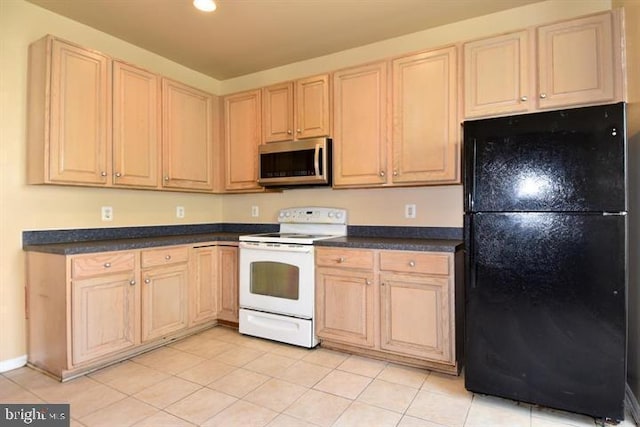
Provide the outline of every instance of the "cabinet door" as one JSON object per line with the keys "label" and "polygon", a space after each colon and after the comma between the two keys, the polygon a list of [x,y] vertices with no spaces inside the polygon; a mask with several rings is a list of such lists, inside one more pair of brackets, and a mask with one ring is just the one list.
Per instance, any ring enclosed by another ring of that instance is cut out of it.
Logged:
{"label": "cabinet door", "polygon": [[612,15],[607,13],[599,15],[538,27],[538,36],[539,88],[538,101],[539,108],[553,108],[564,106],[602,102],[614,100],[614,51],[612,25]]}
{"label": "cabinet door", "polygon": [[449,279],[415,275],[381,275],[380,297],[381,305],[381,349],[411,356],[445,362],[453,362],[455,337],[452,313],[452,297],[450,293],[451,285]]}
{"label": "cabinet door", "polygon": [[192,270],[189,293],[189,303],[190,309],[189,322],[189,326],[215,319],[217,315],[218,307],[218,274],[219,270],[218,265],[218,256],[217,247],[211,245],[210,247],[194,248],[192,255]]}
{"label": "cabinet door", "polygon": [[517,32],[467,43],[464,46],[464,114],[466,118],[522,112],[527,111],[530,107],[531,101],[535,96],[530,85],[531,67],[530,55],[531,55],[529,32],[525,30]]}
{"label": "cabinet door", "polygon": [[394,183],[407,184],[430,183],[458,183],[460,178],[458,131],[458,124],[456,118],[456,47],[452,47],[399,58],[393,61],[393,179]]}
{"label": "cabinet door", "polygon": [[128,272],[91,278],[72,282],[71,320],[72,342],[72,361],[75,365],[113,353],[131,348],[138,344],[138,324],[139,313],[137,309],[139,305],[138,289],[139,285],[135,281],[135,272]]}
{"label": "cabinet door", "polygon": [[375,317],[374,308],[375,289],[372,272],[342,269],[318,269],[316,277],[316,333],[320,338],[324,339],[362,347],[374,347],[375,343],[374,322]]}
{"label": "cabinet door", "polygon": [[209,94],[170,80],[162,79],[162,143],[163,187],[168,188],[209,191],[213,190],[213,97]]}
{"label": "cabinet door", "polygon": [[294,117],[293,82],[284,83],[267,87],[262,89],[263,129],[265,142],[271,142],[292,140],[294,137],[293,133]]}
{"label": "cabinet door", "polygon": [[387,164],[388,131],[387,96],[387,61],[339,71],[333,74],[334,129],[333,160],[333,183],[334,187],[351,186],[383,185],[387,182],[386,168]]}
{"label": "cabinet door", "polygon": [[142,342],[161,337],[187,327],[187,298],[188,268],[186,263],[160,267],[143,270],[142,275],[143,279],[142,288]]}
{"label": "cabinet door", "polygon": [[239,300],[238,277],[238,251],[237,247],[225,246],[218,246],[219,285],[220,295],[218,299],[219,303],[218,314],[219,319],[237,323],[238,321]]}
{"label": "cabinet door", "polygon": [[258,147],[261,142],[261,90],[255,90],[225,97],[224,104],[224,135],[225,157],[225,189],[229,191],[262,189],[257,183],[258,177]]}
{"label": "cabinet door", "polygon": [[113,183],[117,186],[148,187],[157,187],[159,183],[160,119],[159,105],[160,87],[160,78],[154,74],[125,63],[114,61],[113,66]]}
{"label": "cabinet door", "polygon": [[110,62],[109,58],[97,52],[83,49],[54,39],[52,45],[50,109],[49,178],[52,183],[75,183],[105,185],[110,183],[110,165],[111,85]]}
{"label": "cabinet door", "polygon": [[329,76],[326,74],[302,79],[296,81],[295,95],[296,113],[296,139],[325,136],[330,135],[330,119]]}

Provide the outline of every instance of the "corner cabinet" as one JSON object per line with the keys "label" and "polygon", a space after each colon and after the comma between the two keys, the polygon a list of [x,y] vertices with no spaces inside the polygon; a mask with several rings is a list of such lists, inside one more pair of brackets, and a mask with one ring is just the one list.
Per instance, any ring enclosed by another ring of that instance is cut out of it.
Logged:
{"label": "corner cabinet", "polygon": [[623,85],[621,17],[620,9],[613,11],[555,23],[497,36],[464,43],[464,117],[469,118],[520,113],[618,101],[623,99]]}
{"label": "corner cabinet", "polygon": [[225,191],[230,192],[263,191],[263,187],[258,185],[258,147],[261,143],[261,90],[254,90],[226,96],[224,98],[224,115],[223,119],[224,129]]}
{"label": "corner cabinet", "polygon": [[323,347],[332,348],[411,365],[457,374],[461,366],[463,331],[463,303],[462,252],[450,253],[336,248],[318,247],[316,251],[316,332]]}

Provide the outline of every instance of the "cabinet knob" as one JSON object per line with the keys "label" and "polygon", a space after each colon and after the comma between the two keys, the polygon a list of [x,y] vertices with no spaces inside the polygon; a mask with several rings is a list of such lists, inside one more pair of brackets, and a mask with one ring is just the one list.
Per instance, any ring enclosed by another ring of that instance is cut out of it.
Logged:
{"label": "cabinet knob", "polygon": [[136,284],[136,281],[134,280],[132,280],[128,283],[133,286],[134,285]]}
{"label": "cabinet knob", "polygon": [[117,172],[115,173],[115,177],[121,177],[121,173]]}
{"label": "cabinet knob", "polygon": [[365,284],[367,285],[371,285],[371,281],[367,278],[366,280],[365,278]]}
{"label": "cabinet knob", "polygon": [[148,278],[146,278],[145,280],[144,278],[144,283],[147,284],[148,284],[152,281]]}
{"label": "cabinet knob", "polygon": [[544,99],[548,96],[544,93],[541,93],[540,96],[541,99]]}
{"label": "cabinet knob", "polygon": [[105,269],[106,268],[110,268],[111,267],[111,263],[108,262],[104,264]]}
{"label": "cabinet knob", "polygon": [[398,176],[398,171],[396,170],[393,171],[393,176]]}
{"label": "cabinet knob", "polygon": [[385,175],[385,171],[380,171],[379,175],[382,177],[386,176]]}
{"label": "cabinet knob", "polygon": [[528,97],[527,96],[523,96],[520,98],[522,102],[526,102],[528,99]]}
{"label": "cabinet knob", "polygon": [[106,177],[107,175],[108,174],[104,171],[102,171],[100,175],[103,177]]}
{"label": "cabinet knob", "polygon": [[297,131],[296,129],[297,133],[301,133],[301,129],[297,129]]}
{"label": "cabinet knob", "polygon": [[344,257],[340,257],[335,261],[338,263],[344,263],[346,260],[346,258]]}
{"label": "cabinet knob", "polygon": [[164,176],[164,181],[169,181],[169,176]]}
{"label": "cabinet knob", "polygon": [[291,130],[287,130],[287,134],[290,135],[292,134],[292,131]]}
{"label": "cabinet knob", "polygon": [[416,264],[415,261],[411,260],[412,261],[409,261],[408,265],[411,267],[415,267]]}
{"label": "cabinet knob", "polygon": [[165,257],[165,261],[166,259],[167,261],[171,259],[171,255],[166,255]]}

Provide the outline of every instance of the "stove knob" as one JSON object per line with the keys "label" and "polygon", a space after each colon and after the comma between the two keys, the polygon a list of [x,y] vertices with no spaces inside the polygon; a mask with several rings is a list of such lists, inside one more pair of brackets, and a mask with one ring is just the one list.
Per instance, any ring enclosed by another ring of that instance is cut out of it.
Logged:
{"label": "stove knob", "polygon": [[343,215],[343,213],[341,212],[336,212],[336,217],[337,219],[341,219]]}
{"label": "stove knob", "polygon": [[280,212],[279,214],[279,218],[283,218],[284,216],[284,212]]}
{"label": "stove knob", "polygon": [[328,214],[329,219],[330,218],[333,218],[334,216],[334,212],[330,211]]}

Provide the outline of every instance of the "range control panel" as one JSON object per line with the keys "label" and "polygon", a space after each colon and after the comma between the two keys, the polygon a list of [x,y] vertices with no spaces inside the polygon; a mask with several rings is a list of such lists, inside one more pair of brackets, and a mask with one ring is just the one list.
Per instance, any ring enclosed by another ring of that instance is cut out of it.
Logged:
{"label": "range control panel", "polygon": [[279,210],[278,222],[283,223],[298,223],[302,224],[306,223],[319,224],[347,224],[347,209],[320,207],[298,207],[296,208],[287,208]]}

